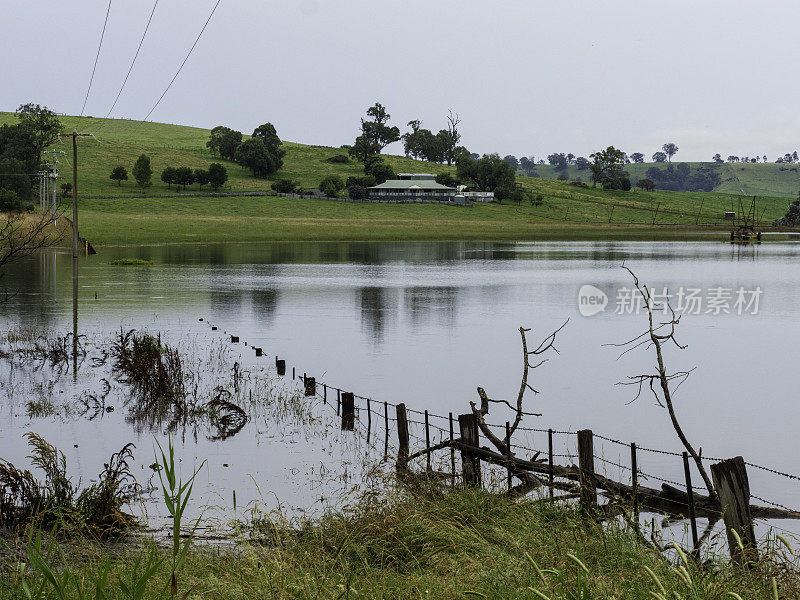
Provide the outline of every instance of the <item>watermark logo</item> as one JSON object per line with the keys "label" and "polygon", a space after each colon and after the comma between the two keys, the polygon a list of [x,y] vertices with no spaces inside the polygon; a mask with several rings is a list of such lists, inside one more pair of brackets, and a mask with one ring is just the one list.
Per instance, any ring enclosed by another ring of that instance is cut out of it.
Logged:
{"label": "watermark logo", "polygon": [[608,303],[608,296],[604,291],[592,285],[587,284],[580,287],[578,295],[578,305],[580,314],[587,317],[593,316],[604,311]]}

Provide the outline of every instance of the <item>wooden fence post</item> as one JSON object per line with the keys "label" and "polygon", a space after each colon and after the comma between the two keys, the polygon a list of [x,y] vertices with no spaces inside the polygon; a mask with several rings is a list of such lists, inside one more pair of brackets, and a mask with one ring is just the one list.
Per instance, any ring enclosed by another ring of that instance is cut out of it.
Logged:
{"label": "wooden fence post", "polygon": [[388,406],[388,402],[384,401],[384,413],[385,433],[384,456],[388,456],[389,434],[389,429]]}
{"label": "wooden fence post", "polygon": [[305,394],[306,397],[316,395],[316,382],[315,377],[306,377],[304,382]]}
{"label": "wooden fence post", "polygon": [[[756,541],[749,503],[750,499],[750,492],[745,463],[743,457],[739,456],[710,466],[714,486],[718,494],[726,528],[730,553],[734,560],[744,565],[757,558]],[[733,533],[734,531],[739,535],[744,551],[739,546]]]}
{"label": "wooden fence post", "polygon": [[684,467],[688,504],[693,545],[693,552],[698,551],[699,547],[697,526],[694,501],[688,452],[684,451],[682,455]]}
{"label": "wooden fence post", "polygon": [[454,424],[453,415],[451,411],[449,414],[449,431],[451,446],[450,445],[451,463],[451,471],[452,475],[451,484],[451,488],[455,487],[456,476],[455,455],[455,448],[451,445],[454,440]]}
{"label": "wooden fence post", "polygon": [[580,471],[580,503],[581,511],[585,514],[592,514],[597,512],[597,495],[594,477],[593,433],[590,429],[577,431],[579,465]]}
{"label": "wooden fence post", "polygon": [[341,390],[337,388],[337,415],[338,417],[341,413]]}
{"label": "wooden fence post", "polygon": [[323,403],[326,404],[327,404],[327,384],[323,384]]}
{"label": "wooden fence post", "polygon": [[367,409],[367,435],[366,439],[368,445],[369,444],[371,435],[371,402],[369,398],[366,399]]}
{"label": "wooden fence post", "polygon": [[[475,456],[467,450],[462,450],[461,454],[462,464],[462,472],[465,485],[480,487],[481,482],[480,459]],[[479,447],[479,433],[477,419],[473,413],[460,414],[458,418],[461,438],[461,442],[468,446]]]}
{"label": "wooden fence post", "polygon": [[341,396],[341,405],[342,429],[351,431],[354,429],[355,417],[354,394],[351,392],[343,392]]}
{"label": "wooden fence post", "polygon": [[549,493],[550,499],[554,498],[554,466],[553,443],[553,432],[552,428],[548,428],[548,471]]}
{"label": "wooden fence post", "polygon": [[285,376],[286,372],[286,367],[285,360],[283,359],[278,359],[276,356],[276,366],[277,374],[280,376]]}
{"label": "wooden fence post", "polygon": [[431,463],[430,440],[430,435],[429,414],[427,408],[424,412],[425,431],[426,441],[426,470],[429,472],[431,469]]}
{"label": "wooden fence post", "polygon": [[637,453],[637,448],[635,443],[630,443],[631,455],[632,488],[633,497],[632,500],[633,518],[638,530],[639,522],[638,491],[638,476]]}
{"label": "wooden fence post", "polygon": [[511,451],[511,440],[510,423],[506,420],[505,427],[505,432],[506,434],[505,439],[506,445],[507,471],[507,488],[510,493],[513,487],[513,483],[511,463],[512,452]]}
{"label": "wooden fence post", "polygon": [[409,451],[409,434],[406,407],[404,403],[400,403],[396,405],[396,412],[398,436],[399,447],[398,451],[397,466],[397,470],[406,470],[407,466]]}

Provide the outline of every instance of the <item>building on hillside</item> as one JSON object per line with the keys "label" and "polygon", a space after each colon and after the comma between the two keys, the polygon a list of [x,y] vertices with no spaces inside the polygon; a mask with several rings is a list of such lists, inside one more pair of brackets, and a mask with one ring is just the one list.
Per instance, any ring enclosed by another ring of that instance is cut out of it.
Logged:
{"label": "building on hillside", "polygon": [[420,200],[452,202],[457,189],[437,183],[433,174],[417,173],[400,173],[397,179],[393,179],[369,188],[370,199],[377,200],[384,200],[407,201]]}

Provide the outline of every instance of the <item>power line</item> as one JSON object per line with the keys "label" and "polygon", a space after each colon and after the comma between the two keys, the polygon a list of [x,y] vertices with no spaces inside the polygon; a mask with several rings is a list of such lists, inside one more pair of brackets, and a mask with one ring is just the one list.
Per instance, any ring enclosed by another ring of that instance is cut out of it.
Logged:
{"label": "power line", "polygon": [[174,76],[169,83],[164,91],[150,110],[143,120],[143,121],[147,121],[166,94],[180,73],[200,39],[207,26],[214,14],[221,1],[222,0],[217,0],[210,14],[195,40]]}
{"label": "power line", "polygon": [[109,0],[107,11],[105,18],[100,40],[97,51],[89,83],[80,116],[84,115],[85,108],[91,88],[96,69],[98,62],[106,28],[111,6],[111,0]]}
{"label": "power line", "polygon": [[128,71],[114,101],[105,118],[108,118],[116,105],[126,84],[131,73],[140,51],[147,33],[159,0],[155,0],[152,10],[149,17],[144,31]]}

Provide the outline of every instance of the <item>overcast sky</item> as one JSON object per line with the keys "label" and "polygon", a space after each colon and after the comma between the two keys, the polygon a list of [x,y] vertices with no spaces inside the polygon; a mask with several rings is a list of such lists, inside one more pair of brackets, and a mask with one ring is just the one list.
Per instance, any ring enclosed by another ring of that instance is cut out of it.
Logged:
{"label": "overcast sky", "polygon": [[[255,126],[270,120],[284,140],[336,146],[353,141],[364,109],[379,100],[403,133],[412,118],[435,132],[444,126],[450,108],[461,114],[462,143],[472,151],[543,157],[557,151],[585,155],[609,144],[650,155],[668,140],[681,147],[676,159],[707,160],[715,153],[774,157],[798,148],[800,80],[798,76],[800,3],[793,1],[619,1],[337,0],[223,0],[178,79],[153,114],[151,120],[210,127],[223,123],[249,134]],[[69,114],[80,114],[108,4],[106,0],[2,0],[4,59],[0,65],[0,110],[12,110],[31,100]],[[143,119],[166,87],[217,0],[160,0],[136,65],[112,116]],[[111,106],[135,52],[154,0],[114,0],[86,113],[103,117]],[[403,153],[399,142],[386,152]]]}

